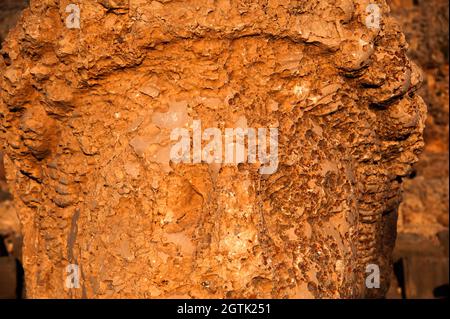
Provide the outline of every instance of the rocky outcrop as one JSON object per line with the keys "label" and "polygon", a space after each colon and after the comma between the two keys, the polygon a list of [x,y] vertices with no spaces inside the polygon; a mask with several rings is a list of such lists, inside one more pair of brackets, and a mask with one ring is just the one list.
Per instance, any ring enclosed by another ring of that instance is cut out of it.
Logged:
{"label": "rocky outcrop", "polygon": [[448,1],[436,0],[415,2],[402,0],[404,1],[393,1],[392,6],[393,14],[402,22],[402,26],[410,43],[409,55],[423,68],[424,76],[424,85],[420,90],[420,95],[423,96],[430,109],[425,132],[426,149],[422,156],[423,161],[415,167],[415,173],[407,182],[406,201],[403,206],[405,221],[400,224],[401,229],[405,228],[422,228],[424,232],[435,233],[448,227],[448,114],[449,110],[448,97]]}
{"label": "rocky outcrop", "polygon": [[[388,286],[402,178],[408,175],[423,146],[422,135],[427,107],[415,92],[421,80],[417,66],[407,59],[405,37],[389,15],[385,1],[258,1],[96,1],[80,0],[75,8],[67,1],[33,1],[5,42],[0,67],[2,138],[5,155],[6,171],[25,236],[23,254],[28,297],[110,298],[114,297],[265,298],[347,298],[383,296]],[[215,128],[226,135],[226,128],[270,128],[278,130],[278,161],[276,170],[261,175],[261,161],[236,163],[174,163],[169,156],[172,129],[183,128],[191,134],[199,120],[203,128]],[[366,270],[375,267],[381,271],[380,289],[369,289]],[[79,269],[79,288],[67,284],[67,270]]]}
{"label": "rocky outcrop", "polygon": [[[404,199],[400,207],[398,228],[399,234],[395,255],[398,264],[403,264],[404,278],[399,278],[398,290],[407,298],[432,298],[444,295],[435,291],[445,286],[448,294],[448,213],[449,209],[448,146],[449,123],[448,64],[448,22],[449,2],[445,0],[416,1],[408,0],[391,0],[392,15],[400,22],[409,44],[408,55],[422,68],[424,76],[424,84],[418,93],[424,98],[429,110],[424,136],[426,146],[420,161],[414,168],[413,173],[404,182]],[[421,269],[418,276],[416,269]]]}

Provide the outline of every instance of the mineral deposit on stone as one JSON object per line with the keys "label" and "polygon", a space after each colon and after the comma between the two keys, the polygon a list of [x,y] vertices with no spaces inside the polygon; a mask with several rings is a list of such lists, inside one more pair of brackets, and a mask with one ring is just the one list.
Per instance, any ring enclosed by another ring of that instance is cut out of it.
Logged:
{"label": "mineral deposit on stone", "polygon": [[[406,57],[407,44],[385,1],[339,0],[327,1],[249,0],[160,0],[78,0],[34,0],[4,42],[0,62],[0,100],[1,140],[5,156],[6,172],[24,234],[23,261],[28,297],[87,298],[349,298],[382,296],[388,287],[402,179],[408,175],[422,148],[426,106],[415,93],[421,81],[421,71]],[[169,157],[173,128],[193,130],[193,123],[201,122],[202,128],[215,128],[224,134],[226,128],[273,128],[278,130],[278,163],[276,172],[261,174],[261,163],[176,163]],[[375,289],[368,277],[367,269],[381,272],[380,289]],[[67,283],[77,268],[80,289]]]}

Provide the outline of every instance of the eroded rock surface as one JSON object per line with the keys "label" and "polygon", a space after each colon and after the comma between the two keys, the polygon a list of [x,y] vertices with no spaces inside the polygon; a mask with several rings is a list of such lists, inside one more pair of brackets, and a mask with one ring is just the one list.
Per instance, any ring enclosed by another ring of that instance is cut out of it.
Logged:
{"label": "eroded rock surface", "polygon": [[448,146],[449,124],[449,96],[448,79],[449,75],[448,56],[448,19],[449,1],[442,0],[422,1],[394,0],[392,4],[393,13],[402,23],[402,27],[410,43],[409,54],[422,68],[424,73],[424,85],[420,90],[420,95],[424,97],[429,109],[425,133],[426,148],[421,161],[415,168],[415,174],[406,181],[405,201],[402,205],[402,216],[399,226],[402,232],[412,232],[431,238],[441,231],[448,230]]}
{"label": "eroded rock surface", "polygon": [[[407,59],[405,38],[390,16],[385,1],[376,1],[380,15],[379,28],[368,1],[271,1],[169,1],[79,1],[81,29],[67,29],[67,1],[33,1],[5,42],[0,67],[2,137],[7,173],[25,236],[23,254],[28,297],[75,297],[106,298],[114,297],[269,298],[345,298],[382,296],[387,289],[401,192],[401,179],[409,173],[421,149],[426,106],[415,92],[421,80],[418,68]],[[194,120],[200,120],[204,127],[224,129],[239,125],[258,128],[279,128],[279,164],[276,173],[261,175],[258,164],[174,164],[167,157],[171,129],[180,126],[189,128]],[[381,289],[366,289],[366,266],[377,265],[381,271]],[[80,290],[66,287],[66,268],[70,263],[80,266]]]}
{"label": "eroded rock surface", "polygon": [[448,239],[449,185],[448,171],[449,159],[448,147],[449,109],[448,68],[449,4],[448,0],[390,0],[392,13],[401,24],[409,45],[408,55],[421,66],[424,76],[424,84],[418,93],[424,98],[429,110],[424,137],[426,146],[419,163],[415,165],[413,173],[404,182],[404,198],[399,210],[398,239],[394,254],[397,265],[402,265],[403,273],[397,271],[398,282],[393,284],[388,296],[402,296],[408,298],[433,298],[445,296],[445,290],[448,295]]}

